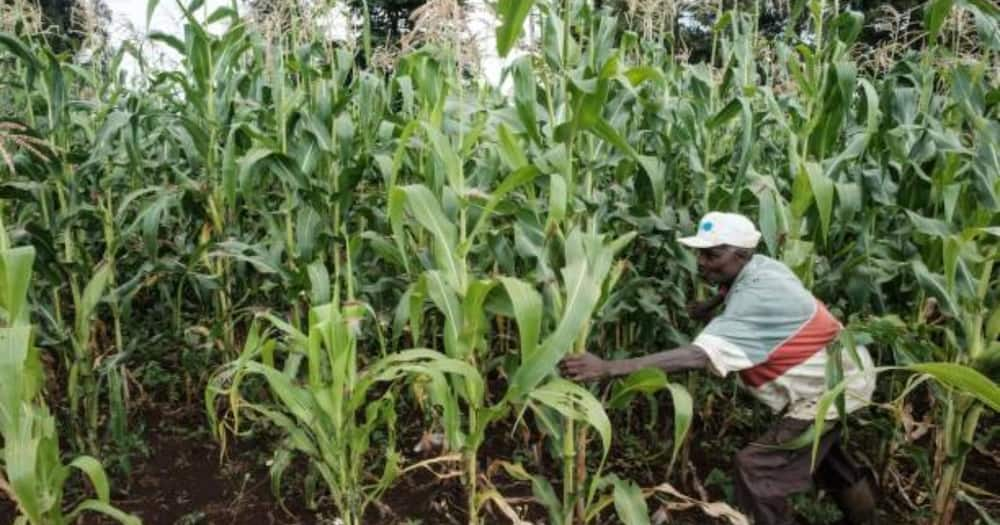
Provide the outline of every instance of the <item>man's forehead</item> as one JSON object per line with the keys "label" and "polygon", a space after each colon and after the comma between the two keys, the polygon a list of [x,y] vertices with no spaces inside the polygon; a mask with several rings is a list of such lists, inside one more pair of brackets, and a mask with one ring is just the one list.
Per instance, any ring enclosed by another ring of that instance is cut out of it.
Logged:
{"label": "man's forehead", "polygon": [[707,255],[721,255],[728,252],[732,251],[732,247],[728,245],[720,245],[711,247],[701,248],[698,251]]}

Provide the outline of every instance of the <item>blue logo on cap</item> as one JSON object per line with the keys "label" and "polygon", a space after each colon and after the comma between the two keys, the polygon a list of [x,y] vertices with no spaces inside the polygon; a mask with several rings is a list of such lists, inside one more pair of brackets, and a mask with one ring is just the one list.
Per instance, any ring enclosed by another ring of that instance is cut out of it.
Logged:
{"label": "blue logo on cap", "polygon": [[706,232],[711,231],[713,227],[713,223],[709,221],[702,222],[701,229]]}

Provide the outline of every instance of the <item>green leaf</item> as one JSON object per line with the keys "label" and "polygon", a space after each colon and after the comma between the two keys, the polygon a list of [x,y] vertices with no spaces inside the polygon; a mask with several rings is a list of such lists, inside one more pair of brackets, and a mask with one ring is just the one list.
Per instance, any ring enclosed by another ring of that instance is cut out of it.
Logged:
{"label": "green leaf", "polygon": [[265,257],[266,253],[258,246],[252,246],[236,241],[226,241],[215,244],[217,249],[207,254],[208,257],[225,257],[234,259],[245,262],[253,266],[254,270],[263,274],[278,274],[279,270],[274,264]]}
{"label": "green leaf", "polygon": [[[9,325],[29,324],[30,306],[27,302],[27,292],[31,282],[33,264],[35,257],[35,249],[29,246],[11,248],[0,252],[0,277],[3,281],[4,286],[0,291],[0,301],[7,319]],[[0,235],[7,235],[4,231]]]}
{"label": "green leaf", "polygon": [[921,287],[929,294],[935,297],[938,301],[944,312],[952,316],[960,314],[958,303],[950,291],[946,287],[945,279],[938,274],[931,272],[922,261],[913,261],[911,265],[917,280]]}
{"label": "green leaf", "polygon": [[740,113],[742,105],[741,101],[738,98],[731,101],[708,120],[705,124],[709,130],[713,130],[723,125]]}
{"label": "green leaf", "polygon": [[668,383],[667,387],[671,394],[674,406],[674,442],[670,464],[672,467],[679,453],[691,425],[693,418],[693,401],[687,389],[680,385],[673,383]]}
{"label": "green leaf", "polygon": [[614,503],[619,522],[625,525],[648,525],[650,522],[648,508],[640,487],[631,481],[625,481],[615,478],[613,491]]}
{"label": "green leaf", "polygon": [[955,291],[956,274],[960,260],[960,252],[962,248],[962,241],[956,236],[950,236],[944,240],[944,244],[942,256],[946,290]]}
{"label": "green leaf", "polygon": [[[36,71],[40,69],[41,65],[38,59],[35,55],[24,42],[12,34],[5,32],[0,32],[0,45],[2,45],[24,62],[28,66],[31,71]],[[30,80],[27,87],[31,87]]]}
{"label": "green leaf", "polygon": [[445,315],[445,327],[444,340],[447,353],[451,358],[465,358],[468,349],[461,347],[459,339],[461,327],[463,326],[463,312],[454,290],[448,287],[439,271],[426,271],[425,275],[428,293],[437,308]]}
{"label": "green leaf", "polygon": [[534,354],[538,344],[543,312],[541,295],[530,285],[522,280],[506,277],[499,278],[511,301],[519,331],[520,349],[523,360],[530,358]]}
{"label": "green leaf", "polygon": [[549,515],[549,523],[563,523],[562,508],[562,504],[548,480],[544,476],[530,474],[519,464],[513,464],[506,461],[498,460],[496,463],[502,467],[510,477],[522,481],[530,481],[532,484],[532,491],[533,495],[543,507],[545,507]]}
{"label": "green leaf", "polygon": [[[449,283],[456,291],[465,289],[466,275],[464,265],[457,252],[457,229],[446,217],[438,201],[427,187],[420,185],[393,188],[390,199],[398,201],[394,204],[390,202],[390,215],[398,215],[399,202],[405,202],[407,208],[421,226],[431,233],[434,241],[434,253],[437,269],[443,272]],[[395,232],[401,252],[405,250],[400,237],[401,232]]]}
{"label": "green leaf", "polygon": [[553,225],[560,224],[566,215],[568,204],[568,191],[565,179],[562,175],[556,174],[552,174],[549,178],[549,209],[548,224]]}
{"label": "green leaf", "polygon": [[567,418],[586,423],[594,428],[601,438],[604,455],[609,452],[612,437],[610,421],[601,404],[589,391],[574,383],[554,377],[551,381],[533,390],[528,394],[529,398],[555,410]]}
{"label": "green leaf", "polygon": [[1000,306],[993,309],[986,324],[985,334],[986,336],[986,341],[996,341],[1000,335]]}
{"label": "green leaf", "polygon": [[511,170],[517,170],[527,165],[528,160],[516,138],[507,126],[502,123],[497,127],[498,139],[497,143],[499,156]]}
{"label": "green leaf", "polygon": [[805,447],[810,446],[816,441],[816,430],[814,425],[810,425],[803,433],[787,442],[772,446],[777,449],[788,450],[798,450]]}
{"label": "green leaf", "polygon": [[815,200],[819,214],[822,230],[822,236],[825,242],[828,238],[833,207],[835,188],[833,181],[824,175],[819,165],[812,162],[807,162],[805,166],[812,194]]}
{"label": "green leaf", "polygon": [[947,18],[953,6],[954,0],[931,0],[925,8],[924,17],[925,26],[928,33],[928,41],[934,43],[937,41],[937,37],[944,22]]}
{"label": "green leaf", "polygon": [[506,195],[515,189],[534,180],[541,173],[533,166],[527,165],[509,174],[493,192],[490,196],[478,219],[474,228],[467,238],[465,247],[461,250],[463,254],[473,245],[473,241],[486,225],[489,218],[500,202]]}
{"label": "green leaf", "polygon": [[146,15],[145,23],[147,32],[148,32],[151,19],[156,9],[159,4],[159,0],[147,0]]}
{"label": "green leaf", "polygon": [[639,370],[631,374],[622,381],[616,384],[607,405],[614,409],[625,408],[638,393],[650,394],[666,388],[668,384],[667,376],[662,369],[649,367]]}
{"label": "green leaf", "polygon": [[594,282],[588,271],[588,262],[584,259],[569,262],[562,272],[566,289],[566,297],[563,316],[554,332],[547,337],[538,352],[523,360],[521,365],[515,373],[510,386],[510,394],[516,396],[528,393],[548,375],[552,373],[557,363],[570,351],[592,313],[600,296],[600,285]]}
{"label": "green leaf", "polygon": [[53,129],[58,129],[62,126],[62,122],[65,111],[65,106],[67,94],[66,91],[65,78],[60,60],[50,51],[46,50],[49,64],[48,73],[48,97],[49,113],[52,120],[48,125]]}
{"label": "green leaf", "polygon": [[251,176],[259,169],[263,169],[267,164],[267,160],[278,153],[270,148],[260,147],[254,147],[243,155],[238,162],[239,168],[238,182],[240,188],[247,187],[251,181]]}
{"label": "green leaf", "polygon": [[383,260],[399,268],[405,269],[406,265],[397,247],[377,232],[369,230],[362,233],[361,237],[370,248]]}
{"label": "green leaf", "polygon": [[463,344],[471,350],[486,345],[485,337],[488,325],[486,318],[484,303],[491,292],[500,282],[492,279],[477,279],[471,281],[465,292],[461,305],[463,320],[463,324],[461,336]]}
{"label": "green leaf", "polygon": [[652,197],[654,205],[654,210],[661,210],[665,203],[665,189],[666,185],[664,165],[660,159],[654,156],[636,155],[635,158],[642,168],[647,178],[648,183],[653,192]]}
{"label": "green leaf", "polygon": [[411,272],[409,265],[409,261],[405,254],[407,253],[406,246],[406,234],[403,227],[403,218],[406,205],[406,192],[398,187],[390,186],[388,201],[388,214],[390,225],[392,231],[398,254],[400,254],[402,264],[407,273]]}
{"label": "green leaf", "polygon": [[330,277],[325,264],[321,261],[315,261],[307,266],[307,271],[311,287],[310,300],[313,305],[317,305],[324,304],[329,302],[331,289],[330,284]]}
{"label": "green leaf", "polygon": [[954,233],[954,228],[949,224],[943,221],[936,219],[932,219],[924,217],[910,210],[905,210],[908,217],[918,231],[923,234],[943,239],[951,237]]}
{"label": "green leaf", "polygon": [[657,68],[650,66],[637,66],[627,70],[624,75],[628,80],[631,86],[635,87],[645,82],[650,80],[662,83],[665,79],[662,72]]}
{"label": "green leaf", "polygon": [[180,39],[173,35],[159,31],[153,31],[148,34],[149,40],[162,42],[173,49],[181,55],[186,57],[187,53],[185,44]]}
{"label": "green leaf", "polygon": [[70,467],[78,469],[87,475],[100,501],[106,503],[110,502],[110,490],[106,474],[103,467],[99,461],[92,457],[84,455],[76,458],[69,464]]}
{"label": "green leaf", "polygon": [[598,116],[591,125],[586,128],[591,130],[595,135],[618,148],[625,154],[634,159],[638,158],[638,153],[607,120]]}
{"label": "green leaf", "polygon": [[838,38],[844,45],[849,47],[855,42],[863,27],[864,19],[864,15],[856,11],[849,10],[839,15],[834,21],[833,26],[838,34]]}
{"label": "green leaf", "polygon": [[830,409],[833,402],[841,396],[852,378],[848,378],[843,380],[833,388],[829,388],[821,397],[817,403],[816,413],[813,426],[813,437],[811,457],[811,471],[815,470],[819,446],[821,439],[825,432],[824,428],[827,422],[826,417]]}
{"label": "green leaf", "polygon": [[537,83],[532,66],[530,55],[518,59],[509,67],[514,80],[514,102],[520,122],[526,131],[531,140],[537,144],[541,144],[542,140],[538,128],[538,120],[536,113]]}
{"label": "green leaf", "polygon": [[103,145],[109,143],[116,137],[123,127],[129,124],[131,118],[131,114],[124,111],[117,110],[112,112],[107,116],[98,132],[96,140],[99,145]]}
{"label": "green leaf", "polygon": [[461,191],[464,187],[464,181],[462,173],[462,163],[454,149],[447,138],[437,129],[428,123],[424,123],[423,126],[433,150],[445,169],[446,177],[452,188],[457,191]]}
{"label": "green leaf", "polygon": [[[20,407],[23,403],[33,401],[41,388],[41,367],[30,362],[33,358],[31,351],[31,326],[27,324],[0,328],[0,408],[0,431],[6,432],[10,429],[20,428],[20,420],[26,413],[16,409],[12,410],[5,407]],[[13,435],[14,430],[9,431]]]}
{"label": "green leaf", "polygon": [[103,297],[108,283],[112,274],[112,269],[109,263],[102,263],[97,269],[85,288],[83,293],[77,306],[76,317],[76,332],[77,336],[80,341],[86,341],[89,337],[89,329],[90,323],[99,302]]}
{"label": "green leaf", "polygon": [[933,362],[929,363],[918,363],[904,367],[909,370],[929,375],[939,382],[955,389],[962,393],[975,397],[984,403],[993,411],[1000,412],[1000,386],[993,381],[974,369],[960,364],[944,362]]}
{"label": "green leaf", "polygon": [[112,506],[105,502],[91,499],[82,502],[74,508],[72,512],[67,517],[67,522],[75,522],[77,517],[85,511],[90,511],[105,515],[117,521],[123,525],[142,525],[142,521],[137,517],[126,513]]}
{"label": "green leaf", "polygon": [[963,5],[972,6],[979,10],[986,15],[995,18],[1000,18],[1000,7],[986,0],[967,0],[962,2]]}
{"label": "green leaf", "polygon": [[496,31],[497,50],[500,57],[506,57],[517,41],[523,29],[524,23],[534,4],[534,0],[499,0],[497,7],[497,13],[500,20],[500,24]]}
{"label": "green leaf", "polygon": [[220,21],[228,19],[234,23],[239,20],[239,15],[237,11],[227,6],[221,6],[212,11],[205,20],[205,25],[210,25]]}

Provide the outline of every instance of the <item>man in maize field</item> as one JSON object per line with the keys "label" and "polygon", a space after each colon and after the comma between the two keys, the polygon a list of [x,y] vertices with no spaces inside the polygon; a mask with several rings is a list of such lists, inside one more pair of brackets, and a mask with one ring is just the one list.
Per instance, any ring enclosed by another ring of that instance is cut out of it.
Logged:
{"label": "man in maize field", "polygon": [[[737,504],[757,525],[788,524],[796,523],[787,496],[808,489],[813,479],[832,493],[848,524],[871,522],[874,515],[874,500],[869,480],[840,446],[841,436],[836,424],[826,424],[818,448],[815,473],[811,471],[812,451],[810,445],[798,448],[786,446],[809,429],[817,413],[817,403],[826,390],[827,346],[835,340],[842,327],[822,303],[813,296],[789,268],[777,260],[753,252],[762,236],[750,220],[739,214],[711,212],[700,221],[696,235],[680,239],[683,244],[698,250],[698,270],[701,278],[720,289],[714,299],[688,307],[693,317],[711,321],[690,345],[637,358],[607,361],[589,353],[567,357],[561,364],[562,374],[577,381],[626,375],[646,367],[658,367],[668,372],[705,368],[723,377],[736,372],[743,386],[781,417],[769,430],[735,455],[734,487]],[[856,357],[841,351],[844,376],[850,379],[845,394],[847,412],[859,409],[869,401],[875,386],[874,366],[866,349],[857,347]],[[825,418],[829,420],[839,417],[832,405]],[[722,313],[712,318],[713,311],[724,303]]]}

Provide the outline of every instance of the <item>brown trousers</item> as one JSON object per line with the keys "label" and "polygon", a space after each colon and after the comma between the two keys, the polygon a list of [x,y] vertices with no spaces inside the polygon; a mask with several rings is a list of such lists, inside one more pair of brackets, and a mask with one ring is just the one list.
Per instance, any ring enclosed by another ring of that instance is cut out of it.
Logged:
{"label": "brown trousers", "polygon": [[798,437],[810,427],[812,421],[783,418],[763,435],[738,453],[734,460],[735,474],[734,485],[736,501],[741,510],[753,519],[754,525],[786,525],[795,523],[788,496],[808,489],[814,480],[823,488],[833,493],[848,488],[861,479],[863,475],[840,445],[840,428],[828,431],[821,438],[817,454],[817,466],[815,472],[810,472],[812,447],[808,446],[795,450],[782,450],[774,446],[789,442]]}

